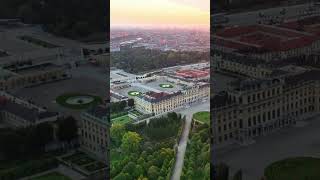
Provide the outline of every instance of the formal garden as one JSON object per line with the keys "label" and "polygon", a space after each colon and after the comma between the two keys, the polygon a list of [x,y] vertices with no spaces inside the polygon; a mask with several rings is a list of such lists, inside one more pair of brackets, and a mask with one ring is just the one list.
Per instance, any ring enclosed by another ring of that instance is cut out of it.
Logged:
{"label": "formal garden", "polygon": [[320,178],[320,173],[319,169],[320,165],[320,160],[319,158],[307,157],[297,157],[293,158],[290,158],[278,161],[271,164],[267,167],[265,169],[265,176],[267,180],[319,180]]}
{"label": "formal garden", "polygon": [[81,152],[79,151],[72,154],[58,158],[60,159],[62,163],[67,164],[71,164],[74,166],[76,166],[83,170],[84,170],[90,173],[94,172],[98,170],[101,170],[107,167],[108,166],[104,163],[96,160],[83,152]]}
{"label": "formal garden", "polygon": [[127,102],[125,101],[121,101],[119,102],[115,102],[111,103],[110,110],[111,114],[110,116],[112,124],[126,124],[132,122],[132,119],[129,117],[127,107]]}
{"label": "formal garden", "polygon": [[87,94],[79,93],[68,93],[60,95],[56,98],[56,102],[60,105],[67,108],[74,109],[85,109],[90,107],[101,103],[102,101],[101,97],[96,96]]}
{"label": "formal garden", "polygon": [[167,113],[169,115],[158,118],[151,119],[149,124],[144,123],[136,124],[116,124],[111,127],[111,146],[110,151],[112,159],[110,163],[111,167],[110,174],[111,172],[111,178],[115,180],[125,179],[132,180],[147,178],[150,180],[169,180],[171,176],[175,160],[175,145],[180,137],[184,121],[181,116],[175,113]]}
{"label": "formal garden", "polygon": [[78,137],[78,129],[76,124],[76,120],[72,117],[66,117],[54,122],[47,122],[19,129],[1,129],[0,134],[0,154],[2,155],[2,159],[0,162],[0,180],[7,180],[18,179],[30,176],[49,170],[56,168],[59,164],[59,161],[55,158],[64,154],[65,152],[62,146],[57,150],[46,151],[47,145],[54,141],[59,143],[63,143],[65,147],[72,147],[72,142]]}

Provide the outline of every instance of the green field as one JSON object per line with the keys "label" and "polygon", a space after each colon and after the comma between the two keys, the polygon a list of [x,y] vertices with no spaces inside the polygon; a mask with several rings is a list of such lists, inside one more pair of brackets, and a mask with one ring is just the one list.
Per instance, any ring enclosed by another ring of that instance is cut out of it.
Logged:
{"label": "green field", "polygon": [[115,118],[111,120],[112,124],[124,124],[128,123],[132,121],[132,119],[130,119],[128,115],[125,115],[117,118]]}
{"label": "green field", "polygon": [[265,169],[265,175],[268,180],[319,180],[320,178],[320,173],[319,169],[320,165],[320,159],[308,157],[299,157],[295,158],[292,158],[286,159],[279,161],[273,163],[266,168]]}
{"label": "green field", "polygon": [[56,172],[52,172],[50,173],[36,177],[31,179],[32,180],[72,180],[72,179],[60,173]]}
{"label": "green field", "polygon": [[210,124],[210,113],[207,111],[201,111],[203,112],[198,112],[193,115],[193,117],[194,119],[207,124]]}

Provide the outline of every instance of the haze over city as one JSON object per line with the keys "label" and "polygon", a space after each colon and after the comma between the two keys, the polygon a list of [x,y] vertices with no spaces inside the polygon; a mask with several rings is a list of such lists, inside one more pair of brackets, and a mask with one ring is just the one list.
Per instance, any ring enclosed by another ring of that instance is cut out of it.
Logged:
{"label": "haze over city", "polygon": [[111,8],[111,28],[119,27],[140,28],[166,28],[170,27],[185,28],[209,28],[210,16],[210,10],[209,12],[210,2],[208,1],[184,0],[138,0],[134,1],[128,0],[119,0],[110,2]]}

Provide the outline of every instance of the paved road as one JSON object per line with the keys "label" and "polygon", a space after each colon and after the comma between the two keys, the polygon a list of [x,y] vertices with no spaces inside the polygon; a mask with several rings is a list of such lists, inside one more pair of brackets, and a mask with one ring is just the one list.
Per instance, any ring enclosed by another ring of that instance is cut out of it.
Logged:
{"label": "paved road", "polygon": [[176,112],[182,114],[182,116],[186,116],[186,121],[183,133],[179,143],[174,169],[173,174],[171,178],[171,180],[180,180],[180,177],[182,172],[184,160],[185,153],[187,145],[188,139],[188,137],[190,130],[192,119],[192,115],[197,112],[202,111],[208,111],[210,110],[210,106],[209,102],[205,102],[205,103],[194,105],[192,107],[178,111]]}
{"label": "paved road", "polygon": [[288,157],[301,156],[315,156],[320,157],[320,117],[317,117],[310,120],[303,124],[299,123],[296,127],[288,128],[281,130],[269,135],[256,139],[256,143],[245,147],[239,147],[228,150],[223,152],[216,152],[215,158],[219,162],[226,162],[230,167],[231,175],[237,170],[241,168],[244,176],[243,179],[248,180],[257,180],[263,175],[264,169],[267,166],[271,163]]}

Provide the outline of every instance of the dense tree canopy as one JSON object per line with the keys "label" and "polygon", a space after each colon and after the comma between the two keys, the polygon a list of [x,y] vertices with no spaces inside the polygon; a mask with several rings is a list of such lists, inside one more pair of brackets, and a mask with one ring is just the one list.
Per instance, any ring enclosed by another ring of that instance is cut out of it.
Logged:
{"label": "dense tree canopy", "polygon": [[69,142],[73,140],[78,137],[78,129],[77,122],[73,117],[69,116],[68,118],[62,119],[58,121],[58,137],[60,141],[65,141]]}
{"label": "dense tree canopy", "polygon": [[199,61],[209,61],[209,52],[182,52],[164,51],[139,48],[140,49],[133,49],[116,52],[111,53],[111,66],[115,66],[115,67],[123,69],[128,72],[135,73],[139,73],[162,68],[173,66],[184,64],[199,63]]}
{"label": "dense tree canopy", "polygon": [[124,150],[126,152],[134,152],[139,150],[140,144],[142,140],[141,136],[138,133],[134,132],[128,132],[124,134],[122,138],[122,142],[121,146],[122,150]]}
{"label": "dense tree canopy", "polygon": [[[174,146],[177,140],[178,135],[181,130],[182,121],[181,116],[175,113],[169,113],[167,116],[151,119],[149,124],[143,123],[134,125],[134,124],[111,126],[111,157],[112,155],[110,175],[112,179],[124,179],[129,178],[129,180],[169,180],[171,176],[172,168],[174,164],[175,153]],[[164,135],[159,135],[160,133],[155,129],[160,128],[173,130],[174,133],[163,132]],[[126,174],[130,174],[130,177],[127,177]]]}
{"label": "dense tree canopy", "polygon": [[209,131],[209,127],[206,123],[202,125],[193,127],[189,143],[188,144],[185,159],[182,176],[181,177],[182,180],[194,179],[199,180],[209,180],[210,178],[210,144]]}
{"label": "dense tree canopy", "polygon": [[45,30],[58,35],[74,38],[86,37],[90,34],[103,32],[106,37],[108,29],[109,20],[108,15],[109,2],[104,0],[66,0],[68,1],[62,0],[1,0],[0,13],[0,18],[21,18],[25,23],[40,24],[44,25]]}

